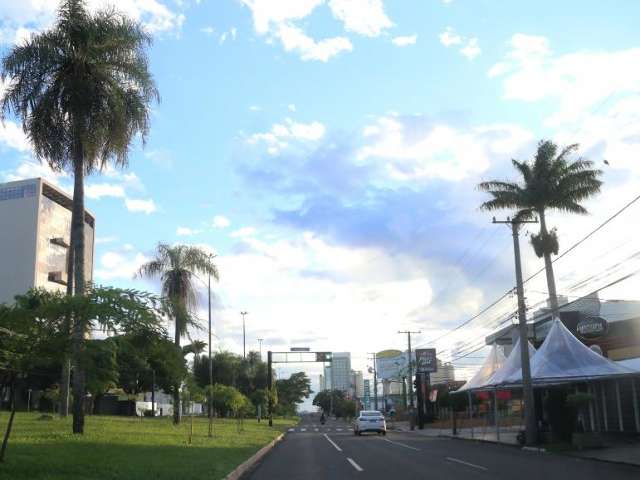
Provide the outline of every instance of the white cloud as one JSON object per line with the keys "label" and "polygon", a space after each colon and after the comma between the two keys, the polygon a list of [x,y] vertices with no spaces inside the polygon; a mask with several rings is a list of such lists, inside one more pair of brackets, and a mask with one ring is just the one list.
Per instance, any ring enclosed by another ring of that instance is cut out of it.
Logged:
{"label": "white cloud", "polygon": [[216,228],[223,229],[228,227],[231,225],[231,221],[226,217],[222,215],[216,215],[213,220],[212,224],[214,228]]}
{"label": "white cloud", "polygon": [[257,231],[254,227],[243,227],[230,233],[229,235],[234,238],[241,238],[253,236]]}
{"label": "white cloud", "polygon": [[187,227],[183,227],[179,226],[176,230],[176,235],[179,236],[192,236],[197,234],[201,232],[201,230],[194,229]]}
{"label": "white cloud", "polygon": [[477,37],[467,38],[456,33],[452,27],[448,26],[438,37],[441,44],[448,48],[448,47],[460,45],[462,46],[459,50],[460,53],[468,59],[472,60],[481,54],[481,51]]}
{"label": "white cloud", "polygon": [[104,197],[123,198],[125,197],[125,191],[122,185],[111,184],[107,183],[101,183],[97,184],[91,184],[85,185],[85,193],[87,198],[94,199],[99,199]]}
{"label": "white cloud", "polygon": [[252,11],[255,31],[262,35],[270,32],[273,26],[287,21],[298,20],[305,18],[312,13],[315,8],[324,3],[324,0],[239,0]]}
{"label": "white cloud", "polygon": [[249,110],[253,112],[257,112],[261,110],[261,107],[257,105],[251,105],[249,108]]}
{"label": "white cloud", "polygon": [[215,32],[215,28],[211,26],[207,26],[200,29],[200,31],[204,33],[204,34],[208,36],[212,36]]}
{"label": "white cloud", "polygon": [[326,132],[326,127],[321,123],[316,121],[309,123],[304,123],[296,122],[288,117],[284,123],[274,124],[269,132],[259,133],[254,134],[249,137],[248,143],[253,144],[263,142],[267,145],[267,149],[270,154],[276,154],[289,146],[289,142],[293,141],[304,142],[314,142],[323,138]]}
{"label": "white cloud", "polygon": [[152,199],[134,199],[126,198],[125,201],[125,205],[127,209],[131,212],[141,212],[146,214],[150,214],[156,211],[157,207]]}
{"label": "white cloud", "polygon": [[[0,30],[0,43],[14,43],[27,37],[30,33],[40,31],[52,25],[55,20],[55,14],[60,2],[56,0],[25,0],[21,1],[9,0],[0,0],[0,9],[3,21]],[[90,11],[97,11],[115,5],[118,10],[130,17],[141,22],[146,30],[155,34],[162,32],[178,32],[185,20],[184,14],[178,12],[169,7],[167,0],[119,0],[115,2],[111,0],[87,0],[87,6]]]}
{"label": "white cloud", "polygon": [[402,47],[416,44],[417,40],[417,35],[413,34],[415,35],[407,36],[398,36],[393,38],[392,41],[393,44],[399,47]]}
{"label": "white cloud", "polygon": [[532,102],[550,98],[557,102],[558,107],[554,114],[547,119],[547,125],[557,127],[561,125],[580,121],[589,113],[606,107],[607,102],[614,102],[623,98],[637,96],[640,82],[640,48],[612,51],[582,51],[555,56],[546,37],[526,35],[520,33],[514,35],[508,42],[509,50],[502,61],[494,65],[488,72],[489,77],[502,79],[504,98]]}
{"label": "white cloud", "polygon": [[369,37],[377,37],[385,30],[393,26],[393,24],[384,11],[382,0],[329,0],[329,6],[334,16],[338,19],[343,22],[345,29]]}
{"label": "white cloud", "polygon": [[477,38],[470,38],[464,47],[460,49],[460,53],[464,56],[470,60],[472,60],[478,56],[481,52],[478,42]]}
{"label": "white cloud", "polygon": [[296,110],[296,105],[294,104],[289,104],[288,106],[288,110],[292,112],[296,112],[297,108]]}
{"label": "white cloud", "polygon": [[419,117],[384,116],[377,119],[375,124],[367,126],[363,131],[363,137],[367,140],[357,153],[357,160],[379,162],[390,177],[395,180],[404,181],[426,178],[436,178],[453,181],[461,180],[486,171],[491,164],[493,155],[508,156],[532,139],[532,134],[518,126],[503,124],[488,125],[462,129],[443,123],[430,123]]}
{"label": "white cloud", "polygon": [[457,45],[461,44],[463,40],[461,36],[455,33],[452,27],[448,26],[444,32],[440,33],[438,37],[441,43],[446,47],[452,46],[453,45]]}
{"label": "white cloud", "polygon": [[132,279],[142,264],[146,263],[149,259],[139,252],[132,255],[129,250],[123,248],[126,254],[121,251],[106,251],[100,258],[99,263],[95,271],[95,277],[100,280],[127,279]]}
{"label": "white cloud", "polygon": [[58,172],[53,170],[45,163],[41,163],[34,161],[23,161],[13,170],[0,172],[0,177],[2,177],[4,181],[15,181],[41,177],[63,189],[68,192],[70,191],[69,185],[65,181],[70,177],[64,172]]}
{"label": "white cloud", "polygon": [[301,28],[288,24],[281,24],[278,28],[277,35],[281,41],[284,48],[287,52],[296,52],[300,54],[302,60],[306,61],[311,60],[326,62],[333,57],[344,51],[350,51],[354,48],[348,38],[344,37],[335,37],[324,39],[317,41],[305,34]]}

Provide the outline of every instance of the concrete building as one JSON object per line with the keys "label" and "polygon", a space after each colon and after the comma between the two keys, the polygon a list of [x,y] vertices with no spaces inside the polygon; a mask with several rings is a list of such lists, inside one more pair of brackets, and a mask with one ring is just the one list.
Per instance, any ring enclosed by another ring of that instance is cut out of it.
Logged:
{"label": "concrete building", "polygon": [[[0,285],[0,302],[12,302],[15,295],[23,294],[32,288],[40,287],[51,290],[66,291],[67,277],[67,267],[70,238],[72,200],[70,196],[58,188],[40,178],[0,184]],[[92,214],[85,210],[85,279],[90,283],[93,277],[95,220]]]}
{"label": "concrete building", "polygon": [[326,390],[331,390],[332,388],[331,364],[329,364],[324,366],[324,384],[323,389]]}
{"label": "concrete building", "polygon": [[349,394],[351,387],[351,361],[349,352],[333,352],[330,371],[332,389],[339,390]]}
{"label": "concrete building", "polygon": [[438,359],[437,362],[437,372],[431,373],[430,376],[430,383],[433,385],[443,384],[447,384],[451,383],[455,381],[455,369],[453,363],[444,363]]}
{"label": "concrete building", "polygon": [[351,374],[352,379],[351,381],[353,394],[358,398],[362,398],[364,395],[364,380],[362,371],[353,371],[352,369]]}

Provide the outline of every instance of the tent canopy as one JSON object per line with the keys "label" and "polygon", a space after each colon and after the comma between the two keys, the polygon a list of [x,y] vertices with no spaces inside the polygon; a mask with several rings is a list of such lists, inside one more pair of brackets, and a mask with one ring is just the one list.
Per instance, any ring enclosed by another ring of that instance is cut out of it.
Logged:
{"label": "tent canopy", "polygon": [[[502,366],[499,370],[497,370],[487,382],[487,386],[497,386],[505,383],[506,379],[515,374],[519,374],[521,370],[522,364],[521,360],[520,339],[518,339],[511,352]],[[536,351],[531,343],[527,341],[530,361],[534,358]]]}
{"label": "tent canopy", "polygon": [[[562,323],[559,319],[555,319],[552,326],[543,343],[531,361],[531,377],[534,385],[556,384],[627,375],[637,373],[632,370],[616,363],[596,353],[577,339]],[[504,379],[504,384],[522,383],[522,372],[520,368]]]}
{"label": "tent canopy", "polygon": [[473,377],[469,380],[460,388],[455,393],[466,391],[475,390],[486,386],[488,381],[496,371],[500,369],[505,361],[504,353],[494,344],[489,354],[480,368]]}

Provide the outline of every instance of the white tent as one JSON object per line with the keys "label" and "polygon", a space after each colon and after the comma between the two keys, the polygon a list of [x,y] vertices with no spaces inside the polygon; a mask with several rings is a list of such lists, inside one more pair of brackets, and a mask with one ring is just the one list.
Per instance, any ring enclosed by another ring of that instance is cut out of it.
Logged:
{"label": "white tent", "polygon": [[473,377],[469,380],[460,388],[455,392],[460,392],[479,389],[487,385],[489,380],[495,372],[501,368],[505,361],[505,357],[501,350],[494,344],[489,354],[480,368]]}
{"label": "white tent", "polygon": [[[531,374],[533,385],[545,385],[615,377],[637,373],[632,370],[616,363],[596,353],[577,339],[562,323],[559,319],[555,319],[551,328],[545,340],[536,353],[531,362]],[[522,373],[520,369],[504,379],[504,383],[518,384],[522,383]]]}
{"label": "white tent", "polygon": [[[487,381],[487,385],[492,386],[497,386],[503,384],[507,378],[515,374],[520,374],[522,364],[521,359],[520,340],[519,337],[510,354],[505,361],[501,368],[494,373],[491,378]],[[535,349],[530,342],[527,342],[529,353],[530,362],[536,353]]]}

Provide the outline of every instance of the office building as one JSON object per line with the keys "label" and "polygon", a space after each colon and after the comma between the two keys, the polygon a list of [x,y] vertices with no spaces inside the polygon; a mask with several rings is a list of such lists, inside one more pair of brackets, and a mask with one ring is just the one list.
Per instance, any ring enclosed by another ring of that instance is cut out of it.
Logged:
{"label": "office building", "polygon": [[351,374],[352,378],[351,382],[352,386],[351,389],[354,395],[358,398],[362,398],[364,395],[364,380],[362,371],[352,371]]}
{"label": "office building", "polygon": [[349,352],[333,352],[330,371],[332,389],[339,390],[350,394],[351,386],[351,361]]}
{"label": "office building", "polygon": [[[40,178],[0,184],[0,266],[0,303],[12,302],[15,295],[26,293],[30,288],[44,288],[49,290],[66,291],[71,222],[72,198],[59,188]],[[87,282],[91,282],[93,277],[94,243],[95,219],[90,213],[85,211],[85,277]]]}

